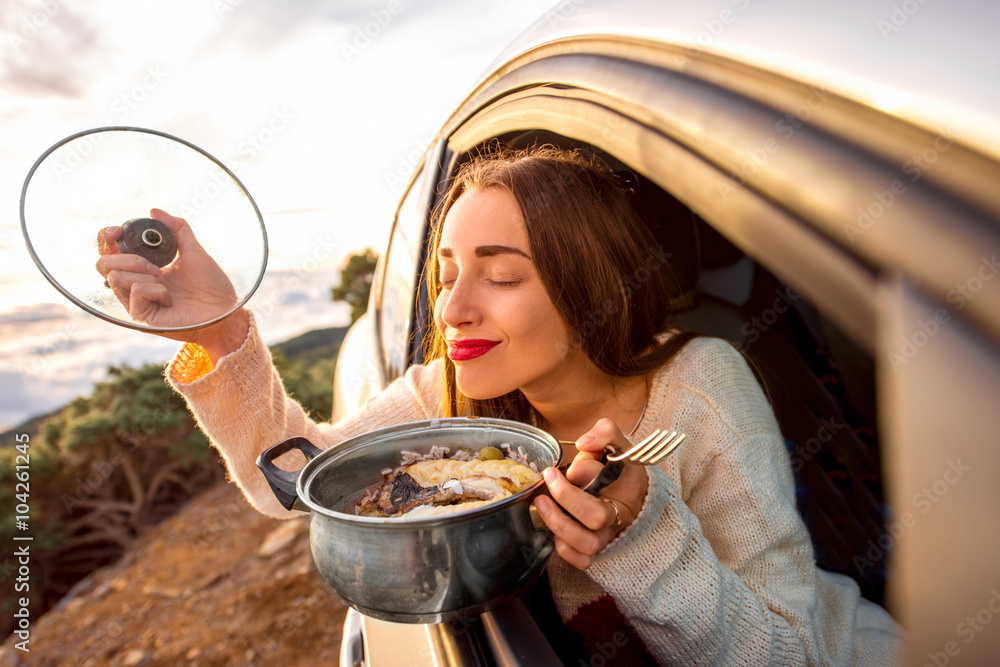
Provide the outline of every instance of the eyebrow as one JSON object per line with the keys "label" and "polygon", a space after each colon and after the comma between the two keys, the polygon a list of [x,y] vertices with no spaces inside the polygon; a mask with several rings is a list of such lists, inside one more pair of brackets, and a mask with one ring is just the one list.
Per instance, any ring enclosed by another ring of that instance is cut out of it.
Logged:
{"label": "eyebrow", "polygon": [[[475,253],[476,257],[490,257],[499,255],[510,254],[520,255],[530,260],[530,256],[518,248],[509,246],[499,245],[476,246]],[[437,253],[440,257],[447,258],[451,258],[454,254],[452,249],[447,247],[439,247]]]}

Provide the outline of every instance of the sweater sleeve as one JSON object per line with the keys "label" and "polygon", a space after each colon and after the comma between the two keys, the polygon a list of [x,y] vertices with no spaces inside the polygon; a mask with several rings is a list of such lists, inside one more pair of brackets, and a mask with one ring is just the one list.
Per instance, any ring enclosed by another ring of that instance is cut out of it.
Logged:
{"label": "sweater sleeve", "polygon": [[650,486],[643,506],[634,523],[602,552],[587,572],[613,598],[660,663],[733,665],[738,664],[864,664],[854,645],[856,617],[864,615],[882,626],[885,632],[865,633],[865,637],[878,636],[884,644],[874,647],[873,665],[897,663],[899,642],[892,621],[883,610],[858,609],[869,602],[861,600],[852,580],[816,570],[810,537],[796,509],[790,461],[772,411],[743,358],[726,343],[699,340],[677,363],[659,403],[670,407],[660,415],[670,427],[685,430],[689,436],[679,452],[660,466],[648,468]]}
{"label": "sweater sleeve", "polygon": [[[277,501],[255,463],[259,454],[269,447],[291,437],[302,436],[324,450],[354,435],[392,424],[429,418],[436,409],[430,402],[440,365],[414,366],[354,414],[333,425],[312,420],[302,406],[287,394],[251,314],[247,337],[239,349],[222,358],[214,369],[209,370],[197,360],[203,355],[197,346],[185,345],[167,368],[166,377],[171,386],[184,397],[199,426],[222,456],[230,475],[256,510],[275,518],[292,518],[298,514],[284,509]],[[291,470],[301,468],[306,461],[299,452],[293,451],[278,459],[279,466]]]}

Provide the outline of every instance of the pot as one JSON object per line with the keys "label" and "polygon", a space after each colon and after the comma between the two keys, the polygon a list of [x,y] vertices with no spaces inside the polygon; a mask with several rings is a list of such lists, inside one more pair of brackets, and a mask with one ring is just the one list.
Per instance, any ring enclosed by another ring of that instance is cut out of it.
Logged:
{"label": "pot", "polygon": [[[398,467],[402,449],[426,454],[434,446],[473,450],[509,443],[515,452],[520,446],[539,470],[561,464],[562,447],[551,435],[532,426],[507,420],[482,418],[449,418],[406,423],[353,437],[326,451],[320,450],[303,437],[291,438],[268,449],[256,461],[283,507],[311,512],[310,537],[312,558],[322,578],[348,604],[367,616],[392,622],[433,623],[480,614],[520,595],[537,580],[553,550],[553,538],[532,506],[532,500],[546,489],[544,481],[508,498],[480,507],[439,516],[404,518],[355,516],[354,507],[368,489],[383,482],[382,469]],[[273,460],[292,449],[299,449],[310,461],[297,473],[276,468]],[[594,494],[619,475],[621,466],[609,466],[586,490]]]}

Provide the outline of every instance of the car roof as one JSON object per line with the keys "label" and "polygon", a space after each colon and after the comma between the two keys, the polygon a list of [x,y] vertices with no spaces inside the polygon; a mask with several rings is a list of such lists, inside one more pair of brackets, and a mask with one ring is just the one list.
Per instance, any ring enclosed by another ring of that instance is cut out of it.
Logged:
{"label": "car roof", "polygon": [[736,61],[823,89],[905,120],[937,134],[947,133],[979,151],[1000,160],[1000,80],[1000,52],[995,48],[995,29],[1000,23],[1000,4],[965,0],[943,3],[926,0],[902,0],[889,4],[858,0],[816,3],[787,0],[690,0],[682,3],[659,0],[563,0],[549,10],[498,56],[490,72],[546,43],[597,36],[666,43]]}

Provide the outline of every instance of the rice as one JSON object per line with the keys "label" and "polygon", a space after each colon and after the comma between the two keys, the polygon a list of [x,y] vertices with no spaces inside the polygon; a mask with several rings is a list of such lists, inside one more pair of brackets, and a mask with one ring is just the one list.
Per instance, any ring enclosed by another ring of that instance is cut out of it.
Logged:
{"label": "rice", "polygon": [[424,454],[408,450],[401,450],[401,459],[399,465],[394,468],[386,468],[381,471],[382,475],[387,477],[386,481],[390,481],[394,479],[403,472],[409,466],[419,461],[449,458],[457,460],[467,461],[475,458],[471,451],[466,449],[461,449],[456,452],[454,456],[448,457],[451,451],[450,448],[441,446],[433,446],[428,453]]}
{"label": "rice", "polygon": [[370,487],[366,492],[363,498],[359,502],[355,504],[354,511],[355,515],[359,514],[361,506],[362,506],[369,502],[374,502],[378,495],[379,487]]}
{"label": "rice", "polygon": [[538,472],[536,464],[534,462],[530,462],[527,455],[522,447],[518,445],[517,452],[511,451],[511,443],[504,443],[499,446],[505,453],[505,457],[529,468],[535,472]]}

